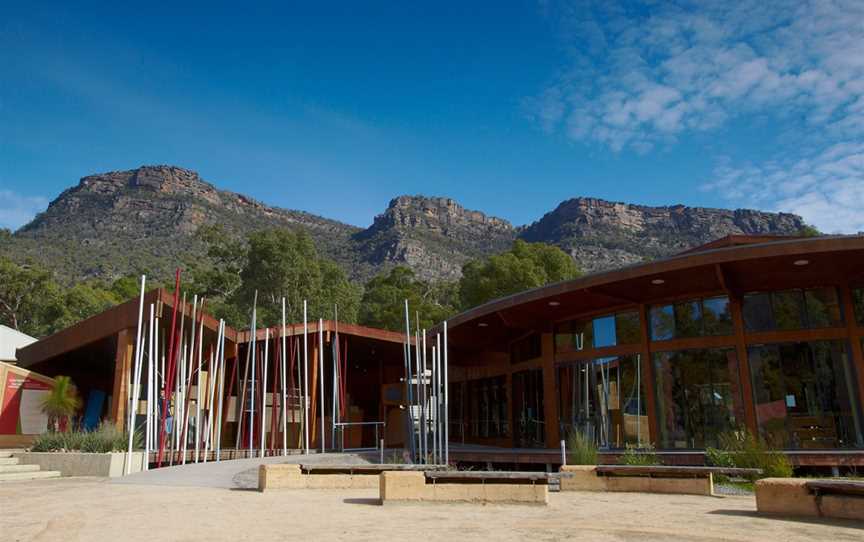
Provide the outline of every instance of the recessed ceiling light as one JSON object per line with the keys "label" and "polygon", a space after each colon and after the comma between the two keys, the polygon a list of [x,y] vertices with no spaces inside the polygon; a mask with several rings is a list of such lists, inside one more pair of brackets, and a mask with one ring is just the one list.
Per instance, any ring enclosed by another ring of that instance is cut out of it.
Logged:
{"label": "recessed ceiling light", "polygon": [[484,322],[480,322],[479,324],[478,322],[478,327],[488,327],[488,323]]}
{"label": "recessed ceiling light", "polygon": [[549,301],[548,304],[551,307],[555,307],[560,306],[561,303],[558,301]]}
{"label": "recessed ceiling light", "polygon": [[665,283],[665,280],[660,278],[656,278],[651,280],[651,283],[655,285],[661,285]]}
{"label": "recessed ceiling light", "polygon": [[800,260],[795,260],[792,265],[799,266],[804,266],[809,265],[810,261],[806,259],[798,259]]}

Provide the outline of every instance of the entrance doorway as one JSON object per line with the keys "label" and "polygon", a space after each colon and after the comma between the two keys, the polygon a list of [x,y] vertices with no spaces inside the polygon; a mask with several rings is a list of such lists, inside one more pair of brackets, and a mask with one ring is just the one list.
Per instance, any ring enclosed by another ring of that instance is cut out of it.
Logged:
{"label": "entrance doorway", "polygon": [[528,448],[545,446],[545,429],[543,379],[543,369],[532,369],[512,374],[514,431],[514,446]]}

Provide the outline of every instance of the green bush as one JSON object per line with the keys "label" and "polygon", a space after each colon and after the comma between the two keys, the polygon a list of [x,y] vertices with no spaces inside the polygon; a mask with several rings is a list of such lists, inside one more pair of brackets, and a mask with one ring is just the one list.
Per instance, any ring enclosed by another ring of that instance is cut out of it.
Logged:
{"label": "green bush", "polygon": [[[89,431],[47,432],[37,437],[31,447],[31,451],[38,452],[64,452],[75,451],[80,452],[103,453],[124,451],[128,449],[128,433],[117,428],[114,424],[102,423],[95,431]],[[132,448],[137,449],[141,447],[141,433],[136,433]]]}
{"label": "green bush", "polygon": [[596,445],[582,433],[578,431],[571,431],[568,436],[567,441],[567,462],[571,465],[597,465],[598,453]]}
{"label": "green bush", "polygon": [[649,466],[660,465],[661,463],[653,445],[649,444],[641,448],[631,444],[627,444],[625,451],[619,459],[619,463],[624,465],[641,466]]}
{"label": "green bush", "polygon": [[[763,473],[748,477],[754,479],[772,477],[792,477],[794,473],[793,468],[786,455],[779,451],[773,450],[765,440],[757,437],[744,428],[739,430],[724,432],[718,438],[722,452],[726,455],[731,462],[733,467],[761,469]],[[709,457],[706,452],[706,458],[713,460]]]}

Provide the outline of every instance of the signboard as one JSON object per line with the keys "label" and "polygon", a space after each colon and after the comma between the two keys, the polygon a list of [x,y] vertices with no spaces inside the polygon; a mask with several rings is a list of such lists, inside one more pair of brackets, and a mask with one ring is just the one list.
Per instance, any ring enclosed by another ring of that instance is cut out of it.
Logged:
{"label": "signboard", "polygon": [[41,405],[44,398],[52,388],[51,384],[11,371],[6,371],[6,380],[2,383],[4,388],[3,401],[0,410],[0,435],[32,435],[39,434],[47,430],[48,417],[42,412]]}

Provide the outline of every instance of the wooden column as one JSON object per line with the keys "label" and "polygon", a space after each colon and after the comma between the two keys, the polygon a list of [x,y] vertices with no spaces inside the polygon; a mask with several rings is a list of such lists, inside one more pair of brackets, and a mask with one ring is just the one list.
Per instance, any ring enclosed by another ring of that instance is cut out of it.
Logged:
{"label": "wooden column", "polygon": [[[849,336],[851,361],[855,369],[858,381],[857,384],[859,403],[864,401],[864,349],[862,349],[862,338],[859,334],[854,307],[851,289],[847,283],[843,283],[840,287],[841,305],[842,303],[844,314],[844,318]],[[859,405],[859,412],[864,409],[864,405]]]}
{"label": "wooden column", "polygon": [[749,431],[754,435],[758,435],[758,421],[756,417],[755,401],[745,335],[744,323],[741,296],[729,294],[730,309],[733,321],[737,360],[738,362],[741,398],[744,409],[745,423]]}
{"label": "wooden column", "polygon": [[116,343],[112,397],[109,418],[119,427],[126,427],[126,409],[128,401],[130,376],[132,368],[132,358],[134,351],[135,329],[124,329],[116,334]]}
{"label": "wooden column", "polygon": [[650,330],[649,310],[647,305],[641,303],[639,307],[641,342],[640,346],[641,370],[641,379],[645,394],[646,410],[649,428],[649,441],[643,445],[651,444],[659,448],[660,437],[658,424],[654,369],[652,361],[650,343],[651,339]]}
{"label": "wooden column", "polygon": [[316,402],[317,398],[318,354],[317,328],[312,348],[312,369],[311,367],[312,376],[310,385],[311,387],[311,399],[309,408],[310,426],[310,430],[309,437],[310,441],[309,446],[310,449],[318,448],[321,444],[316,440],[317,430],[317,418],[318,408]]}
{"label": "wooden column", "polygon": [[558,400],[555,382],[554,349],[554,333],[541,333],[541,347],[543,379],[544,409],[546,448],[560,448],[560,434],[558,410]]}

